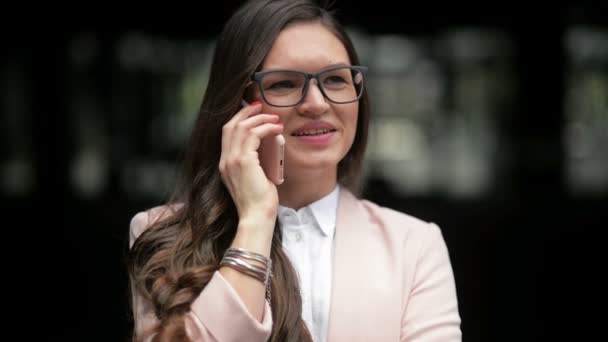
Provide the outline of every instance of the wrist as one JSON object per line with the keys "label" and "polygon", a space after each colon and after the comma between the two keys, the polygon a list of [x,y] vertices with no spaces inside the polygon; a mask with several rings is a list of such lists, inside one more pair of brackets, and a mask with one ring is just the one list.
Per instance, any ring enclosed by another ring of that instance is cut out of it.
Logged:
{"label": "wrist", "polygon": [[278,214],[278,206],[269,206],[260,204],[254,207],[250,207],[244,208],[238,212],[239,218],[239,226],[243,223],[247,225],[264,226],[270,225],[274,226],[274,224]]}
{"label": "wrist", "polygon": [[240,220],[235,237],[231,245],[234,248],[242,248],[249,251],[261,254],[267,257],[270,257],[270,251],[274,229],[274,221],[246,220]]}
{"label": "wrist", "polygon": [[237,230],[239,231],[246,232],[253,234],[261,235],[267,235],[271,237],[274,230],[274,226],[277,218],[276,212],[274,215],[256,214],[249,215],[242,215],[239,219]]}

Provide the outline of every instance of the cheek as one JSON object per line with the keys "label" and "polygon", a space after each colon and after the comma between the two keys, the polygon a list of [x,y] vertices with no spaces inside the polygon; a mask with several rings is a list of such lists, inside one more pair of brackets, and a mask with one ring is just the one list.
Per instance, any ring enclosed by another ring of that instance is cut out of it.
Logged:
{"label": "cheek", "polygon": [[350,150],[354,142],[357,130],[357,124],[358,114],[356,110],[353,112],[348,112],[348,114],[343,116],[344,137],[345,139],[342,150],[342,153],[345,154]]}
{"label": "cheek", "polygon": [[290,109],[288,108],[280,108],[268,106],[264,103],[262,107],[261,113],[276,115],[279,117],[279,122],[284,123],[285,123],[289,120],[290,114]]}
{"label": "cheek", "polygon": [[343,117],[343,123],[345,128],[346,134],[350,136],[354,139],[354,137],[356,133],[358,117],[358,106],[354,106],[352,109],[344,113],[342,117]]}
{"label": "cheek", "polygon": [[350,126],[348,130],[348,146],[345,147],[346,151],[350,150],[354,142],[356,134],[356,125],[357,127],[356,119],[354,122],[350,124]]}

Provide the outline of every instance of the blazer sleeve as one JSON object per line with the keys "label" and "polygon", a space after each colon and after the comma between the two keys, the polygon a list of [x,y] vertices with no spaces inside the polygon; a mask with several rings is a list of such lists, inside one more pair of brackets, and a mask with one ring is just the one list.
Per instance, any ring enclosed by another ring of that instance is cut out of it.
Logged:
{"label": "blazer sleeve", "polygon": [[[191,305],[191,311],[185,316],[186,332],[193,341],[215,341],[219,342],[244,341],[267,341],[270,337],[273,323],[270,306],[266,300],[262,322],[260,322],[252,316],[238,294],[226,279],[222,276],[220,272],[216,271],[207,285]],[[158,322],[151,303],[136,291],[132,290],[134,329],[134,334],[138,336],[154,327]],[[132,218],[130,225],[129,248],[131,248],[135,240],[148,225],[150,213],[146,212],[140,212]],[[145,341],[150,341],[151,337]]]}
{"label": "blazer sleeve", "polygon": [[419,250],[413,283],[404,315],[402,317],[401,342],[449,342],[462,340],[460,326],[461,321],[459,313],[454,277],[447,248],[441,232],[438,226],[431,223],[430,229],[425,232],[425,236]]}

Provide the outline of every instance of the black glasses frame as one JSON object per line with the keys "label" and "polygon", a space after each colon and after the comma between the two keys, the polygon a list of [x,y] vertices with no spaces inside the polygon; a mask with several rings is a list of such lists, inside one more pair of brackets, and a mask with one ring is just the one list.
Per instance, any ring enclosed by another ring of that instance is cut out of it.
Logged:
{"label": "black glasses frame", "polygon": [[[365,87],[365,78],[368,68],[364,66],[337,66],[333,67],[327,68],[315,73],[308,73],[297,70],[287,69],[278,69],[256,72],[251,76],[251,80],[257,83],[263,98],[265,102],[274,107],[291,107],[299,105],[305,98],[308,90],[311,78],[317,80],[318,87],[325,99],[336,104],[345,104],[355,102],[361,98],[364,89],[361,90],[355,100],[344,102],[340,102],[334,101],[327,96],[321,82],[320,77],[325,73],[340,69],[346,69],[346,68],[359,71],[363,77],[363,87]],[[273,104],[266,99],[261,81],[265,75],[278,72],[292,72],[300,74],[305,78],[305,82],[301,98],[297,103],[290,105],[277,105]]]}

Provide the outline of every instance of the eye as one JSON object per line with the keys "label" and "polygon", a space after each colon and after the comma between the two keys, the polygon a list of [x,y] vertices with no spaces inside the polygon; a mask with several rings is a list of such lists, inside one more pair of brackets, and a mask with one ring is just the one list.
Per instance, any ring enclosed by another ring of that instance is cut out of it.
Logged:
{"label": "eye", "polygon": [[288,89],[297,88],[296,83],[290,80],[283,80],[285,81],[281,81],[275,82],[271,84],[266,88],[272,90]]}
{"label": "eye", "polygon": [[343,84],[347,83],[347,80],[340,76],[334,75],[335,76],[330,76],[325,79],[325,84],[331,85],[332,84]]}
{"label": "eye", "polygon": [[350,81],[351,80],[341,75],[328,75],[323,81],[323,86],[325,90],[332,90],[334,91],[341,90],[349,88]]}

